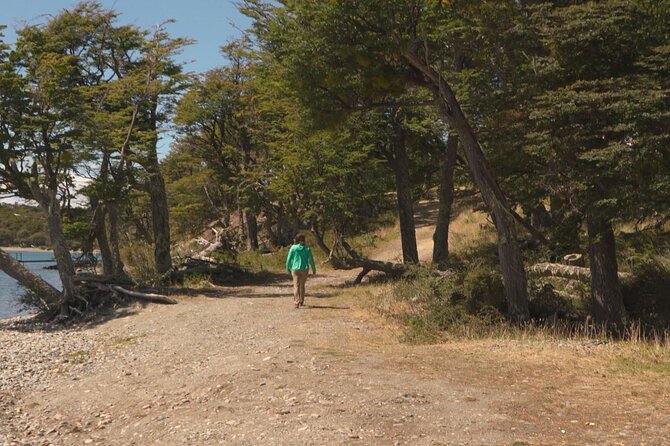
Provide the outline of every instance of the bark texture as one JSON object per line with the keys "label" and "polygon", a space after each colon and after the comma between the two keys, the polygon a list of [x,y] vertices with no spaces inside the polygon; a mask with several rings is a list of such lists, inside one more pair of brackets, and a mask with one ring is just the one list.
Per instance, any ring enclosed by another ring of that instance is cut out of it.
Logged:
{"label": "bark texture", "polygon": [[255,251],[259,249],[258,238],[258,226],[257,219],[253,212],[249,210],[245,210],[245,218],[247,229],[247,245],[248,249]]}
{"label": "bark texture", "polygon": [[109,203],[108,207],[109,227],[109,242],[112,255],[113,269],[113,276],[126,279],[127,275],[125,272],[125,266],[122,260],[120,250],[120,241],[119,214],[118,203]]}
{"label": "bark texture", "polygon": [[169,214],[164,180],[157,168],[150,173],[149,184],[149,189],[151,205],[153,234],[154,234],[154,257],[157,273],[163,274],[170,270],[172,266],[170,239]]}
{"label": "bark texture", "polygon": [[435,231],[433,237],[434,243],[432,261],[441,270],[445,270],[448,264],[449,250],[449,243],[448,239],[449,227],[454,196],[454,169],[457,161],[458,137],[455,133],[451,133],[448,138],[445,152],[442,156],[440,174],[439,203],[438,213]]}
{"label": "bark texture", "polygon": [[158,138],[157,133],[157,109],[158,97],[152,98],[152,106],[150,115],[149,124],[152,135],[148,148],[147,161],[144,167],[149,175],[148,187],[151,203],[152,223],[154,243],[154,258],[157,274],[163,274],[169,271],[172,266],[168,202],[164,179],[160,171],[157,149]]}
{"label": "bark texture", "polygon": [[403,259],[403,263],[418,263],[419,261],[415,229],[413,202],[409,169],[409,160],[407,152],[405,133],[403,126],[401,113],[398,110],[395,114],[393,124],[394,129],[393,148],[393,156],[389,161],[394,173],[397,196],[397,206],[399,218],[401,240]]}
{"label": "bark texture", "polygon": [[114,275],[114,261],[111,248],[109,243],[109,239],[107,235],[107,228],[106,221],[107,207],[99,203],[91,203],[95,208],[93,222],[93,232],[99,248],[104,275]]}
{"label": "bark texture", "polygon": [[591,278],[591,294],[592,314],[596,323],[622,327],[626,317],[622,294],[619,281],[614,233],[610,222],[596,215],[587,215],[587,226],[589,245],[589,254]]}
{"label": "bark texture", "polygon": [[[592,276],[590,268],[580,266],[551,263],[540,263],[532,265],[528,269],[529,275],[536,277],[558,277],[566,279],[575,280],[586,283],[591,283]],[[633,276],[629,273],[618,272],[619,280],[630,280]]]}
{"label": "bark texture", "polygon": [[60,305],[61,314],[67,315],[69,305],[75,301],[76,297],[76,292],[74,280],[75,269],[70,250],[66,239],[63,233],[60,208],[57,197],[54,196],[48,205],[48,212],[47,221],[52,247],[63,289]]}
{"label": "bark texture", "polygon": [[427,86],[432,92],[440,115],[447,124],[458,133],[472,174],[483,198],[492,215],[496,227],[499,258],[504,283],[509,316],[515,320],[527,320],[529,316],[526,275],[520,249],[517,240],[517,232],[514,218],[504,196],[492,174],[475,132],[461,108],[456,96],[439,72],[422,60],[416,48],[411,48],[402,55],[408,62],[424,76]]}

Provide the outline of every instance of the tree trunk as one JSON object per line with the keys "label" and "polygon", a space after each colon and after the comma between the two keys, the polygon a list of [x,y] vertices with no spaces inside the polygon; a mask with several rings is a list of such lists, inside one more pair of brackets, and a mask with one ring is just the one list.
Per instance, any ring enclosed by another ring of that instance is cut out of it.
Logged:
{"label": "tree trunk", "polygon": [[596,323],[622,328],[626,315],[619,282],[614,233],[610,222],[601,217],[590,214],[587,217],[587,226],[589,245],[589,256],[591,276],[591,283],[592,313]]}
{"label": "tree trunk", "polygon": [[169,214],[165,184],[162,175],[157,169],[150,173],[149,185],[152,216],[152,225],[154,236],[154,257],[157,273],[162,275],[170,270],[172,266],[170,238]]}
{"label": "tree trunk", "polygon": [[50,198],[47,208],[47,222],[53,251],[63,289],[60,301],[60,311],[62,315],[67,315],[69,311],[68,308],[72,302],[76,299],[76,291],[74,281],[75,269],[68,243],[63,234],[60,207],[55,191]]}
{"label": "tree trunk", "polygon": [[16,280],[20,285],[29,290],[44,300],[48,306],[54,305],[59,302],[61,295],[59,291],[39,276],[26,268],[7,253],[0,248],[0,269],[9,276]]}
{"label": "tree trunk", "polygon": [[445,152],[442,157],[441,164],[439,198],[439,207],[437,221],[435,231],[433,237],[434,242],[432,263],[436,264],[439,270],[445,270],[448,262],[449,250],[448,237],[451,212],[454,196],[454,170],[457,158],[458,140],[457,134],[451,133],[448,138]]}
{"label": "tree trunk", "polygon": [[114,264],[112,252],[110,247],[106,229],[106,217],[107,207],[97,202],[96,209],[93,223],[94,225],[93,231],[99,247],[102,263],[104,275],[114,275]]}
{"label": "tree trunk", "polygon": [[424,75],[436,101],[439,114],[459,135],[471,172],[483,198],[491,213],[497,232],[499,260],[504,282],[509,315],[512,319],[520,321],[529,319],[526,275],[520,249],[518,245],[515,221],[504,196],[493,176],[487,161],[474,131],[459,104],[454,93],[439,72],[421,60],[416,51],[406,51],[403,55],[409,63]]}
{"label": "tree trunk", "polygon": [[395,133],[393,143],[393,157],[390,162],[395,178],[397,197],[397,206],[399,218],[403,261],[405,263],[418,263],[419,261],[415,229],[413,202],[409,169],[409,160],[406,147],[405,134],[402,121],[402,115],[400,111],[396,111],[393,121],[393,125]]}
{"label": "tree trunk", "polygon": [[269,239],[271,245],[275,247],[281,246],[282,244],[279,236],[276,232],[273,227],[274,223],[274,219],[271,211],[267,210],[264,212],[265,216],[264,227]]}
{"label": "tree trunk", "polygon": [[247,243],[248,249],[255,251],[259,250],[258,237],[258,225],[256,216],[249,210],[245,210],[245,218],[247,230]]}
{"label": "tree trunk", "polygon": [[322,251],[326,256],[330,256],[331,252],[331,248],[326,245],[324,238],[324,234],[320,233],[318,229],[316,227],[312,227],[312,232],[314,236],[317,245]]}
{"label": "tree trunk", "polygon": [[122,260],[120,250],[120,239],[119,216],[118,203],[109,203],[107,207],[109,222],[109,240],[112,256],[113,272],[113,276],[125,279],[128,277],[125,271],[125,266]]}
{"label": "tree trunk", "polygon": [[157,109],[158,99],[153,97],[149,123],[152,134],[148,147],[147,162],[145,168],[149,176],[149,182],[148,186],[151,204],[152,222],[154,241],[154,259],[157,273],[162,275],[169,271],[172,266],[168,200],[164,181],[160,169],[157,151],[158,138],[157,131]]}

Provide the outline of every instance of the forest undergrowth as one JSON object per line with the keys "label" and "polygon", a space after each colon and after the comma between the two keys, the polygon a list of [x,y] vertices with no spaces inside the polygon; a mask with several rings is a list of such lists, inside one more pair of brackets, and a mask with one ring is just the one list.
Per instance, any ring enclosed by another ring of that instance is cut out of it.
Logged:
{"label": "forest undergrowth", "polygon": [[[513,323],[507,318],[502,277],[496,267],[496,249],[491,237],[482,234],[491,230],[473,214],[464,219],[465,224],[456,224],[449,269],[445,272],[438,271],[430,264],[413,267],[398,281],[382,280],[366,289],[366,306],[401,325],[403,340],[410,343],[438,343],[453,339],[473,339],[492,338],[518,340],[601,342],[623,342],[665,349],[670,347],[670,235],[640,231],[631,236],[625,234],[616,241],[622,246],[619,262],[632,277],[622,283],[624,299],[629,317],[624,326],[615,329],[594,323],[589,315],[590,295],[589,285],[582,282],[555,277],[530,277],[529,282],[529,303],[531,320],[520,324]],[[548,253],[539,248],[525,253],[530,260],[540,261],[547,257]],[[669,364],[670,357],[666,357],[664,364]]]}

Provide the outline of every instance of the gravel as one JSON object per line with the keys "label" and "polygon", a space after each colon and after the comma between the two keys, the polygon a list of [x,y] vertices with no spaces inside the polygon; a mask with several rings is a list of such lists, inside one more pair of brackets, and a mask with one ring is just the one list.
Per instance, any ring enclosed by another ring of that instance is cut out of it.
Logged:
{"label": "gravel", "polygon": [[27,391],[36,390],[51,391],[53,381],[57,378],[65,376],[76,381],[92,365],[91,354],[96,343],[91,335],[84,330],[52,325],[40,322],[30,315],[0,321],[0,445],[29,444],[40,444],[41,442],[26,441],[30,438],[37,439],[47,433],[37,429],[26,410],[22,409],[16,404],[18,396]]}

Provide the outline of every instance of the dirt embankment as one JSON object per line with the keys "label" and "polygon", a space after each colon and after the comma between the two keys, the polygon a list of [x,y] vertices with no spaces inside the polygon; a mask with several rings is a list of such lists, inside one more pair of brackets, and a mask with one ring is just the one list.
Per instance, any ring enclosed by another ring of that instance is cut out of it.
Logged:
{"label": "dirt embankment", "polygon": [[618,346],[607,345],[529,341],[496,341],[456,342],[435,346],[410,346],[399,343],[395,330],[373,314],[360,310],[357,302],[365,291],[342,288],[343,276],[331,273],[310,282],[306,309],[292,309],[289,282],[281,277],[272,285],[208,290],[181,297],[180,305],[138,307],[100,324],[75,331],[29,332],[5,322],[0,325],[1,364],[0,383],[0,444],[9,445],[152,445],[293,445],[297,444],[424,445],[558,445],[562,444],[663,445],[670,441],[670,382],[667,371],[643,368],[632,374],[629,369],[617,367]]}

